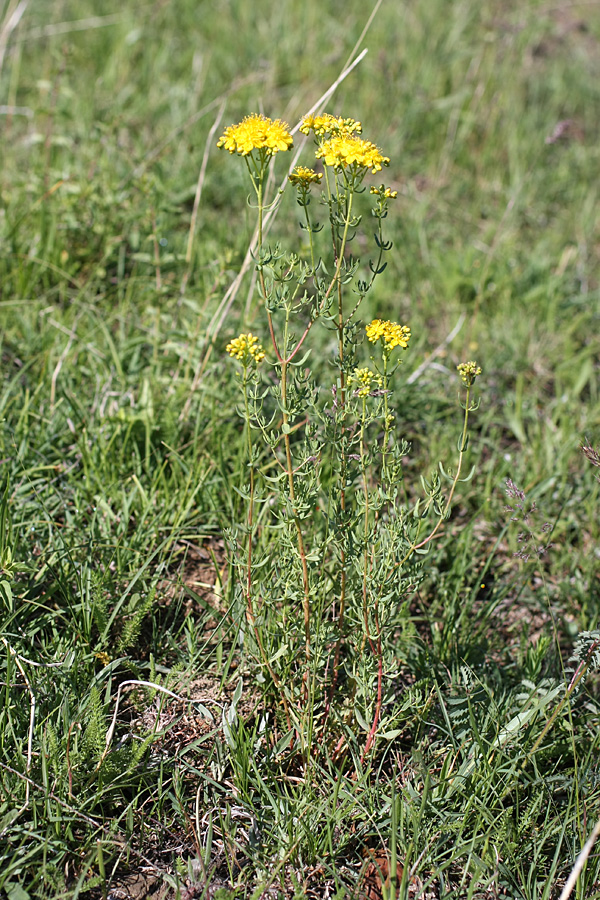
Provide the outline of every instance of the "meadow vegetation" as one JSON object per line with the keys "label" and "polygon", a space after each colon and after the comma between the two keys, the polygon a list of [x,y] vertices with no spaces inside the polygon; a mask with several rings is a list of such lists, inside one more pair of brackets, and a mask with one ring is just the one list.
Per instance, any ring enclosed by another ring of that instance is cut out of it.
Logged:
{"label": "meadow vegetation", "polygon": [[[600,157],[600,9],[592,3],[418,0],[376,4],[225,0],[136,4],[66,0],[51,4],[0,0],[0,692],[0,890],[11,900],[34,898],[491,898],[555,900],[600,898],[600,844],[584,846],[600,833],[600,487],[600,282],[598,212]],[[338,165],[319,128],[296,128],[310,111],[344,117],[341,133],[374,142],[377,151]],[[240,153],[232,126],[252,114],[279,120],[271,152]]]}

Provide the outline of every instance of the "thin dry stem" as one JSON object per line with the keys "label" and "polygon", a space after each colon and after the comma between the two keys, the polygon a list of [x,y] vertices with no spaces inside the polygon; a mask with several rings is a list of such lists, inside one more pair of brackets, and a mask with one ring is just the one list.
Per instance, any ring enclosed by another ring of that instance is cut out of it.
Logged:
{"label": "thin dry stem", "polygon": [[460,448],[457,468],[444,509],[432,531],[420,542],[411,544],[410,548],[403,558],[392,568],[396,569],[402,566],[416,550],[421,549],[431,542],[437,534],[443,522],[446,518],[449,512],[455,491],[460,478],[466,445],[468,423],[468,419],[470,408],[470,385],[467,388],[465,407],[465,414],[460,444]]}
{"label": "thin dry stem", "polygon": [[205,179],[207,166],[211,148],[212,148],[215,134],[220,125],[224,112],[226,104],[225,96],[221,101],[216,117],[208,135],[205,145],[203,157],[198,178],[192,213],[190,223],[186,253],[186,260],[187,268],[181,283],[180,294],[184,295],[191,272],[192,252],[197,223],[199,206]]}
{"label": "thin dry stem", "polygon": [[12,34],[17,27],[28,5],[28,0],[21,0],[21,2],[16,2],[13,0],[9,4],[3,21],[0,27],[0,71],[1,73],[8,43]]}
{"label": "thin dry stem", "polygon": [[[30,773],[33,751],[33,739],[35,724],[36,699],[30,683],[22,664],[18,653],[8,643],[3,636],[1,639],[13,658],[22,676],[27,688],[30,698],[30,719],[28,732],[26,772]],[[25,806],[29,803],[29,784],[27,781],[26,786],[26,791]]]}
{"label": "thin dry stem", "polygon": [[212,703],[222,709],[221,704],[211,698],[190,700],[179,695],[161,685],[145,680],[132,679],[122,682],[118,687],[115,707],[111,723],[107,731],[105,742],[105,748],[96,766],[94,771],[98,771],[107,755],[114,736],[116,725],[122,689],[129,686],[137,686],[148,687],[152,689],[163,693],[177,700],[194,705],[198,704],[203,705],[208,703]]}
{"label": "thin dry stem", "polygon": [[600,819],[596,824],[590,836],[586,842],[580,853],[560,895],[559,900],[568,900],[573,890],[586,862],[590,855],[598,836],[600,836]]}

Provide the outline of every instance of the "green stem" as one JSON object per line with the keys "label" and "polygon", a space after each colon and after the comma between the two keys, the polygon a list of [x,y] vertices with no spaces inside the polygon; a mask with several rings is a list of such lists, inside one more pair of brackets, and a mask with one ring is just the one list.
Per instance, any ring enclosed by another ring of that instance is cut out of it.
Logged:
{"label": "green stem", "polygon": [[366,639],[377,662],[378,679],[377,698],[373,722],[361,758],[362,764],[374,741],[379,721],[382,701],[383,662],[380,621],[377,600],[375,598],[374,617],[376,632],[376,643],[373,639],[369,624],[368,595],[368,559],[369,549],[368,545],[369,523],[369,497],[365,447],[365,440],[366,396],[362,402],[362,412],[360,434],[360,454],[365,502],[364,519],[364,530],[363,589],[363,615],[365,634],[363,645]]}
{"label": "green stem", "polygon": [[[325,306],[336,283],[340,291],[339,276],[344,255],[350,218],[350,213],[352,202],[352,195],[350,195],[350,199],[347,217],[340,252],[337,251],[337,245],[334,226],[332,224],[332,239],[336,261],[336,268],[329,285],[322,297],[321,304],[318,311],[319,316]],[[318,317],[316,315],[307,325],[303,333],[293,349],[287,356],[287,361],[291,362],[301,348],[308,334]],[[331,193],[326,170],[326,180],[329,203],[331,207]],[[275,347],[279,359],[281,362],[281,356]],[[356,311],[356,307],[352,314]]]}
{"label": "green stem", "polygon": [[262,661],[269,673],[276,689],[280,692],[286,718],[288,729],[292,730],[292,721],[284,690],[280,680],[273,669],[265,651],[261,633],[257,624],[254,610],[252,584],[252,567],[254,515],[255,472],[252,449],[252,442],[248,393],[248,369],[244,365],[243,380],[244,412],[247,440],[246,445],[250,474],[250,492],[248,508],[247,527],[248,534],[247,547],[246,602],[246,616],[249,626],[252,628]]}
{"label": "green stem", "polygon": [[415,551],[427,545],[435,536],[448,514],[455,491],[460,477],[464,455],[466,449],[467,437],[468,421],[470,409],[470,385],[467,385],[464,422],[461,438],[457,469],[444,509],[432,531],[423,540],[418,543],[412,543],[404,557],[399,562],[395,564],[394,568],[400,568],[410,557]]}
{"label": "green stem", "polygon": [[[337,255],[336,268],[332,283],[337,282],[338,292],[338,320],[337,324],[338,340],[340,394],[339,398],[341,413],[340,455],[340,506],[343,517],[346,510],[346,495],[345,486],[347,474],[347,456],[345,442],[345,427],[344,423],[346,407],[346,391],[345,374],[343,366],[344,358],[344,326],[342,285],[339,277],[343,260],[351,216],[353,193],[350,191],[341,244]],[[343,632],[345,616],[347,571],[346,566],[346,553],[343,544],[340,549],[340,582],[339,607],[337,628],[338,632],[334,653],[332,680],[323,720],[327,718],[337,683],[339,671],[339,664],[343,639]],[[334,253],[336,252],[335,231],[332,226],[334,234]]]}
{"label": "green stem", "polygon": [[293,517],[297,535],[298,549],[301,561],[303,584],[303,609],[305,640],[306,678],[306,686],[308,685],[309,669],[311,653],[310,624],[310,594],[308,569],[304,539],[296,507],[296,496],[293,463],[290,438],[289,414],[287,408],[287,390],[288,362],[285,358],[281,363],[281,394],[283,413],[283,433],[289,494]]}
{"label": "green stem", "polygon": [[388,361],[389,356],[384,347],[383,356],[383,364],[384,418],[384,435],[382,449],[382,485],[384,488],[389,487],[388,480],[388,458],[390,434],[389,391]]}
{"label": "green stem", "polygon": [[252,458],[252,442],[250,422],[250,416],[247,385],[247,367],[244,365],[243,382],[243,389],[246,433],[247,439],[247,448],[248,462],[250,473],[250,493],[248,509],[248,518],[247,522],[248,532],[247,567],[247,598],[249,610],[252,610],[252,561],[254,498],[255,482],[255,477],[254,466]]}
{"label": "green stem", "polygon": [[364,502],[364,527],[363,531],[364,545],[363,574],[363,584],[362,588],[363,600],[363,614],[365,633],[362,644],[363,649],[365,640],[371,641],[370,631],[368,621],[368,548],[369,518],[369,495],[365,448],[366,397],[362,397],[362,411],[360,431],[360,448],[361,470],[363,480]]}
{"label": "green stem", "polygon": [[260,253],[263,241],[263,179],[261,178],[258,183],[257,190],[258,212],[259,210],[258,220],[257,243],[257,248]]}
{"label": "green stem", "polygon": [[[281,367],[281,382],[280,386],[283,415],[283,433],[286,461],[285,468],[287,473],[289,494],[297,537],[298,549],[301,562],[303,578],[303,609],[305,640],[305,655],[306,661],[305,684],[308,689],[309,667],[311,651],[310,642],[310,595],[308,569],[305,545],[296,507],[296,496],[292,455],[291,451],[289,415],[287,407],[287,383],[289,359],[284,358],[277,346],[271,313],[267,308],[267,316],[272,343]],[[257,248],[259,255],[262,248],[264,200],[263,193],[264,167],[255,185],[257,196],[258,213]],[[259,271],[259,283],[265,307],[267,303],[267,292],[262,267]],[[287,312],[283,346],[284,353],[287,353],[289,311]]]}
{"label": "green stem", "polygon": [[312,225],[310,219],[308,207],[308,196],[306,196],[303,204],[306,226],[309,237],[309,242],[311,262],[311,268],[314,275],[315,270],[315,266],[314,245]]}

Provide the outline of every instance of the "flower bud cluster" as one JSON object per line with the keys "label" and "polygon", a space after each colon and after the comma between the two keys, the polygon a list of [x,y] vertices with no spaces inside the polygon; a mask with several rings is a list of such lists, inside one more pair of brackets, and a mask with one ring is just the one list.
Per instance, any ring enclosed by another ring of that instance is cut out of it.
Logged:
{"label": "flower bud cluster", "polygon": [[241,333],[238,337],[231,340],[226,346],[226,350],[229,355],[239,361],[245,366],[252,363],[259,364],[265,357],[265,352],[257,337],[250,333],[245,334]]}
{"label": "flower bud cluster", "polygon": [[469,362],[458,364],[457,369],[464,384],[470,387],[478,376],[482,373],[481,367],[474,361],[467,361]]}
{"label": "flower bud cluster", "polygon": [[357,367],[350,375],[348,381],[348,387],[355,390],[357,396],[364,398],[368,396],[374,389],[381,388],[383,382],[381,376],[373,372],[368,368],[361,368]]}
{"label": "flower bud cluster", "polygon": [[302,187],[307,187],[312,183],[319,183],[323,177],[322,173],[318,173],[310,168],[302,166],[297,166],[289,176],[288,176],[290,183]]}

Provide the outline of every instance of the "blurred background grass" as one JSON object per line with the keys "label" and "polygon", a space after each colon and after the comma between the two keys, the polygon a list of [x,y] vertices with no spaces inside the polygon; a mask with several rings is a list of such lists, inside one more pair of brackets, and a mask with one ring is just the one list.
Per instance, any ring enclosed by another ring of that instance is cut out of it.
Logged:
{"label": "blurred background grass", "polygon": [[[243,167],[206,140],[222,105],[221,127],[256,109],[294,124],[340,74],[373,11],[358,3],[151,3],[146,5],[72,2],[17,4],[11,0],[3,10],[2,121],[1,279],[4,352],[25,364],[35,390],[56,372],[51,398],[74,417],[74,401],[110,385],[110,402],[97,399],[78,414],[94,429],[109,409],[122,417],[141,402],[163,436],[174,428],[182,408],[193,411],[225,376],[218,363],[187,407],[191,374],[197,370],[208,321],[245,254],[253,224]],[[485,398],[472,445],[487,476],[484,495],[498,489],[505,474],[529,486],[585,480],[577,505],[596,497],[577,447],[598,434],[598,191],[600,107],[600,15],[596,3],[416,2],[402,4],[381,3],[361,44],[369,53],[341,85],[327,108],[363,120],[364,130],[392,159],[385,177],[400,194],[387,222],[396,248],[366,312],[408,321],[414,334],[407,378],[462,320],[460,332],[402,398],[406,429],[421,467],[449,454],[455,439],[453,430],[439,425],[455,415],[451,372],[459,360],[476,356],[485,370]],[[209,151],[190,270],[184,260],[198,171]],[[247,287],[241,288],[216,349],[248,318]],[[285,223],[296,219],[291,196],[280,210],[277,226],[286,238]]]}
{"label": "blurred background grass", "polygon": [[[597,223],[599,15],[595,4],[413,2],[400,5],[382,3],[362,43],[370,52],[337,91],[330,108],[364,120],[365,131],[393,160],[387,176],[402,198],[389,216],[396,249],[387,277],[379,282],[376,302],[381,311],[409,319],[423,355],[448,334],[463,311],[468,318],[452,349],[456,358],[476,352],[486,369],[495,401],[512,409],[507,426],[524,445],[535,439],[538,397],[550,402],[553,416],[576,422],[577,399],[584,391],[596,402],[593,339],[598,305]],[[161,310],[166,311],[178,277],[177,257],[185,252],[191,203],[207,137],[221,98],[226,98],[224,125],[255,109],[295,123],[337,77],[361,33],[369,13],[361,4],[225,3],[125,5],[120,11],[109,3],[53,3],[51,23],[46,5],[29,4],[9,40],[2,72],[2,89],[8,105],[25,108],[21,115],[3,114],[3,238],[13,260],[37,259],[27,267],[4,264],[3,297],[51,290],[69,300],[80,287],[111,302],[123,292],[123,276],[135,274],[136,306],[147,282],[154,284],[152,233],[157,235],[164,284]],[[202,199],[191,297],[205,294],[218,259],[233,267],[246,248],[251,221],[242,198],[248,193],[243,168],[212,147]]]}

